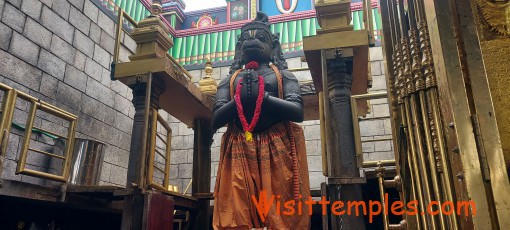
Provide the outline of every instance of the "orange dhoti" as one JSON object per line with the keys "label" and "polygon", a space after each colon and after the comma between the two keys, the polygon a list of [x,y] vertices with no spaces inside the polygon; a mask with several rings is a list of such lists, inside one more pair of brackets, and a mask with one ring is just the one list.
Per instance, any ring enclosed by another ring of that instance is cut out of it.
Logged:
{"label": "orange dhoti", "polygon": [[[283,230],[287,229],[300,230],[310,229],[310,215],[307,207],[303,202],[310,197],[309,178],[303,129],[297,124],[290,122],[282,122],[261,133],[254,133],[252,142],[247,142],[244,133],[231,123],[222,138],[220,160],[215,188],[213,225],[214,229],[243,229],[262,228]],[[292,147],[291,143],[295,143],[295,148],[298,164],[299,191],[302,196],[299,201],[295,201],[294,212],[290,213],[290,209],[284,206],[285,202],[294,200]],[[261,192],[265,192],[269,201],[274,194],[274,200],[264,221],[260,218],[256,205],[252,197],[253,195],[258,202]],[[298,209],[298,203],[302,203],[302,208]],[[289,138],[293,136],[294,142]]]}

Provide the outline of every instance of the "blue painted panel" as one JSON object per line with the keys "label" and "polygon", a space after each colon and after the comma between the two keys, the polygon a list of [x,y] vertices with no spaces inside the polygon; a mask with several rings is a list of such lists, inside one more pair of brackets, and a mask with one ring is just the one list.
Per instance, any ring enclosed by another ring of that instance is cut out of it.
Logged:
{"label": "blue painted panel", "polygon": [[214,12],[207,12],[207,10],[206,10],[200,12],[204,12],[204,13],[198,14],[186,14],[186,17],[180,28],[181,29],[187,29],[191,28],[192,22],[193,21],[199,18],[205,13],[208,13],[211,15],[215,15],[218,20],[218,24],[223,24],[227,22],[226,13],[226,8],[222,10],[214,10]]}
{"label": "blue painted panel", "polygon": [[[276,3],[276,1],[281,1],[283,6],[283,0],[261,0],[259,1],[260,7],[259,5],[259,10],[265,13],[269,16],[278,15],[282,14],[278,9]],[[303,11],[311,10],[313,9],[312,0],[291,0],[291,2],[294,1],[298,1],[297,6],[293,13]]]}

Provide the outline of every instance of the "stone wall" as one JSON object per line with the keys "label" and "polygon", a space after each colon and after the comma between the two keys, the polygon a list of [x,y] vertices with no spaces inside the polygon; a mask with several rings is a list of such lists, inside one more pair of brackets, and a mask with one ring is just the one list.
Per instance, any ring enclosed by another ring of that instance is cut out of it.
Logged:
{"label": "stone wall", "polygon": [[[115,23],[89,0],[1,0],[0,5],[0,82],[78,115],[77,137],[98,140],[106,143],[105,159],[102,170],[101,183],[124,186],[126,181],[132,122],[134,110],[130,101],[132,97],[131,89],[119,82],[110,80],[110,65],[113,51]],[[169,122],[173,132],[170,183],[183,191],[192,177],[193,147],[193,130],[169,115],[163,113],[163,118]],[[301,124],[305,132],[311,183],[312,189],[317,189],[323,181],[319,121],[306,121]],[[361,121],[361,133],[364,139],[387,137],[391,132],[386,101],[382,99],[371,101],[372,113],[367,116],[367,120]],[[16,162],[19,157],[22,130],[13,128],[5,158],[2,178],[40,184],[46,184],[45,180],[23,175],[15,175]],[[365,160],[386,159],[394,158],[390,141],[364,143]],[[371,48],[373,83],[372,91],[385,90],[381,47]],[[49,115],[38,112],[34,125],[58,133],[64,134],[67,127],[65,122]],[[214,188],[219,158],[220,140],[225,128],[215,133],[212,148],[212,188]],[[52,153],[53,139],[39,134],[32,134],[31,147]],[[28,159],[29,167],[43,171],[49,170],[49,157],[31,152]],[[129,56],[137,46],[130,37],[122,33],[121,61],[127,61]],[[29,107],[28,103],[17,100],[14,123],[25,125]],[[230,67],[214,68],[213,77],[218,81],[227,76]],[[287,60],[290,68],[308,67],[299,57]],[[309,71],[293,72],[299,80],[311,80]],[[193,70],[193,82],[197,82],[204,74],[202,70]]]}
{"label": "stone wall", "polygon": [[[392,138],[392,133],[390,120],[389,118],[390,114],[387,99],[376,99],[369,101],[371,114],[370,112],[365,118],[360,118],[360,133],[362,137],[362,141],[367,140]],[[387,89],[383,59],[382,47],[375,47],[370,49],[371,70],[372,76],[372,88],[369,89],[369,93],[386,91]],[[364,155],[364,161],[385,160],[394,159],[393,146],[392,141],[376,141],[374,142],[366,142],[362,144]]]}
{"label": "stone wall", "polygon": [[[1,0],[0,8],[0,82],[61,108],[78,116],[77,137],[99,140],[107,144],[101,179],[101,183],[124,186],[126,181],[128,156],[134,110],[130,101],[132,97],[131,90],[120,82],[110,81],[110,67],[114,45],[114,35],[115,23],[89,0],[9,0]],[[23,175],[15,175],[16,162],[19,157],[22,130],[13,127],[4,164],[2,178],[40,184],[44,184],[45,180]],[[34,125],[64,135],[68,123],[44,113],[38,112]],[[43,171],[48,169],[49,157],[29,151],[28,167]],[[52,153],[53,139],[39,134],[32,134],[31,147]],[[25,126],[29,104],[18,99],[13,122]],[[123,34],[124,45],[121,51],[123,61],[136,48],[136,44],[130,37]]]}

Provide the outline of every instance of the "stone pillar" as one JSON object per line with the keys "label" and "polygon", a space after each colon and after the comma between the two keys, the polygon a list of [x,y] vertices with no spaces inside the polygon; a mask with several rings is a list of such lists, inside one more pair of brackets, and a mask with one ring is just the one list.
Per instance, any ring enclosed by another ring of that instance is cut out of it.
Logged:
{"label": "stone pillar", "polygon": [[[355,144],[350,102],[352,78],[352,57],[344,57],[338,56],[327,60],[327,71],[328,79],[327,86],[329,90],[329,115],[330,121],[327,128],[328,136],[328,168],[329,174],[328,181],[329,193],[331,204],[336,201],[340,201],[344,202],[344,206],[342,210],[348,211],[348,201],[363,201],[362,192],[360,183],[364,181],[360,176],[355,149]],[[363,210],[359,208],[360,215],[356,217],[354,207],[351,214],[339,216],[331,214],[331,225],[332,229],[365,229],[363,215]]]}
{"label": "stone pillar", "polygon": [[[146,98],[147,83],[138,83],[130,86],[133,90],[133,101],[135,112],[131,140],[130,153],[128,165],[128,172],[126,184],[126,188],[133,187],[145,188],[146,180],[145,176],[146,172],[146,167],[145,162],[148,155],[148,139],[150,131],[150,127],[146,128],[148,129],[147,136],[144,135],[145,128],[144,123],[144,118]],[[153,83],[151,88],[150,101],[150,108],[159,108],[159,97],[164,90],[159,86],[164,84],[155,84]],[[144,142],[147,143],[144,147]]]}

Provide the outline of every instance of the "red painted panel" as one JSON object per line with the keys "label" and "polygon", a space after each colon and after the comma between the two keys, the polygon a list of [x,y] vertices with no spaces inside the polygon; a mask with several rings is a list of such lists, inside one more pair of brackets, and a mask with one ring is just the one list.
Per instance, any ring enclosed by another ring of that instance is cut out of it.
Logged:
{"label": "red painted panel", "polygon": [[147,230],[173,230],[173,221],[174,205],[173,201],[169,196],[161,194],[148,194],[148,200],[147,207],[148,211],[147,218]]}

